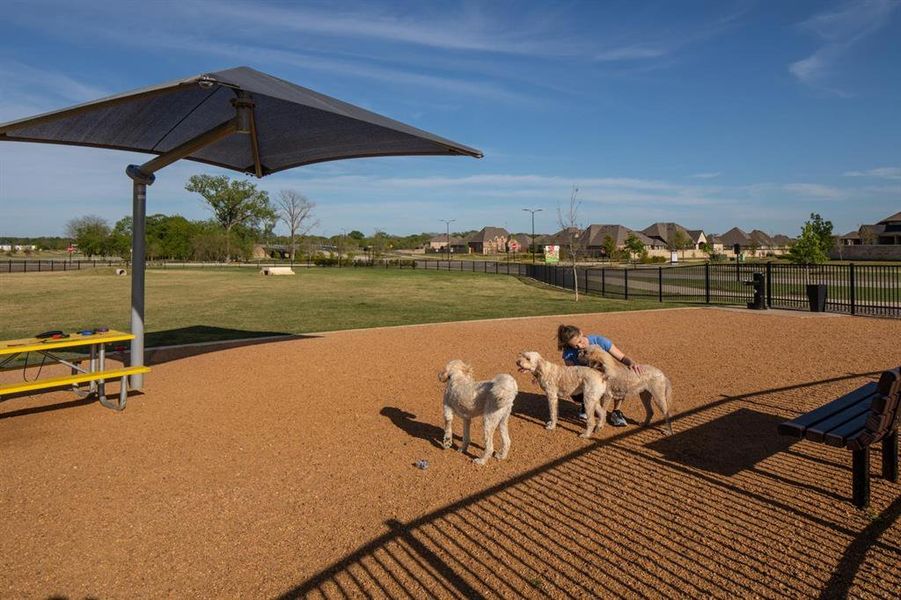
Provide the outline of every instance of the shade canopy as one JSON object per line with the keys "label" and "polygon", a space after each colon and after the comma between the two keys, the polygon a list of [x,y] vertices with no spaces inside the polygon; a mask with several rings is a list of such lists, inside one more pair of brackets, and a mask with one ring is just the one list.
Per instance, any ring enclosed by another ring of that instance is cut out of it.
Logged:
{"label": "shade canopy", "polygon": [[250,107],[244,135],[227,135],[188,154],[183,158],[255,175],[259,177],[294,167],[326,161],[366,157],[409,155],[463,155],[482,158],[480,151],[247,67],[237,67],[144,88],[33,117],[0,125],[0,140],[48,143],[95,147],[158,154],[165,154],[234,119],[237,105]]}

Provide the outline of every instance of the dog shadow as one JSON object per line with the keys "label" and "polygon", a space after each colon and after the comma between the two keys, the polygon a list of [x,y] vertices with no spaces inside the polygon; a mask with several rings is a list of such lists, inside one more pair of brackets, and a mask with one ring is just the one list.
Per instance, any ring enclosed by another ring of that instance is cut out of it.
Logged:
{"label": "dog shadow", "polygon": [[[549,411],[547,399],[545,394],[520,391],[515,400],[511,415],[543,425],[549,420]],[[558,421],[565,421],[580,424],[584,423],[577,418],[581,408],[581,403],[561,399],[558,403]]]}
{"label": "dog shadow", "polygon": [[444,432],[442,428],[429,423],[418,421],[416,419],[416,415],[400,408],[387,406],[382,408],[379,414],[390,419],[392,423],[412,437],[418,438],[428,441],[435,447],[440,449],[444,447],[442,444]]}

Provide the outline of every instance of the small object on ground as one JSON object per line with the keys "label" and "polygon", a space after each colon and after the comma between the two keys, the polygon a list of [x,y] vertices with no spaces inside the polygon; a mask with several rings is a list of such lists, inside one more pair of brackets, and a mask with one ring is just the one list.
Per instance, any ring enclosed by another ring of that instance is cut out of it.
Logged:
{"label": "small object on ground", "polygon": [[261,274],[266,275],[295,275],[295,273],[291,267],[287,266],[278,267],[277,265],[272,267],[265,267],[261,268]]}
{"label": "small object on ground", "polygon": [[127,275],[127,273],[126,269],[121,268],[117,268],[115,272],[117,276],[123,276]]}
{"label": "small object on ground", "polygon": [[581,421],[587,421],[587,416],[585,412],[583,411],[578,413],[578,419]]}
{"label": "small object on ground", "polygon": [[427,469],[429,465],[428,461],[424,459],[419,459],[421,460],[416,461],[415,465],[418,469],[423,470]]}
{"label": "small object on ground", "polygon": [[610,415],[610,422],[612,426],[619,427],[624,427],[628,424],[623,414],[620,410],[613,410]]}

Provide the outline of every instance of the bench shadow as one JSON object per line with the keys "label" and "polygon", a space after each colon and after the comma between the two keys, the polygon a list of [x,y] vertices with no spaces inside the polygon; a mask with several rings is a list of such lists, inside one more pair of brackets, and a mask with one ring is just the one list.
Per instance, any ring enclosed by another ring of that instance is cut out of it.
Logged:
{"label": "bench shadow", "polygon": [[731,476],[754,466],[775,454],[786,450],[797,440],[775,435],[776,427],[786,419],[780,416],[762,413],[744,407],[726,415],[667,437],[648,443],[646,447],[661,453],[666,460],[726,476]]}
{"label": "bench shadow", "polygon": [[[195,325],[187,327],[148,333],[145,339],[145,365],[154,365],[190,357],[233,348],[303,339],[316,338],[321,336],[315,336],[272,331],[256,331],[225,328],[202,325]],[[191,344],[191,346],[174,348],[170,346],[181,346]],[[122,355],[128,355],[127,346]]]}
{"label": "bench shadow", "polygon": [[[101,405],[95,394],[90,396],[52,404],[24,408],[8,412],[0,412],[0,420],[10,418],[30,415],[90,405],[95,403]],[[32,395],[36,392],[22,392],[24,393],[14,394],[4,396],[3,400]],[[128,400],[144,395],[144,393],[136,390],[132,390],[128,392]],[[108,398],[118,397],[118,390],[113,394],[108,394]]]}

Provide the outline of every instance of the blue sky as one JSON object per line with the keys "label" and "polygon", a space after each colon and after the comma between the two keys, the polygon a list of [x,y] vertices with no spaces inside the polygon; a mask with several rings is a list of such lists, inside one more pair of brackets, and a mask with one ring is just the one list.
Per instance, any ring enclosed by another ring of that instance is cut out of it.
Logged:
{"label": "blue sky", "polygon": [[[347,230],[402,232],[444,231],[440,219],[456,219],[453,229],[476,229],[488,224],[526,232],[531,226],[523,207],[542,208],[535,221],[538,231],[555,231],[557,206],[567,203],[573,184],[579,186],[580,223],[620,223],[639,230],[660,219],[719,233],[733,226],[793,235],[811,212],[820,212],[841,233],[901,211],[901,0],[786,2],[741,0],[632,2],[244,2],[193,0],[142,2],[1,0],[5,23],[0,49],[0,123],[162,81],[240,65],[253,67],[485,151],[485,159],[420,157],[339,161],[290,170],[257,181],[273,195],[283,188],[297,189],[316,202],[322,235]],[[146,161],[146,155],[5,142],[0,145],[0,235],[61,235],[69,218],[93,213],[114,221],[130,212],[131,182],[124,174],[126,164]],[[148,213],[181,214],[191,219],[210,216],[198,197],[183,190],[189,175],[218,170],[183,160],[159,173],[148,195]]]}

